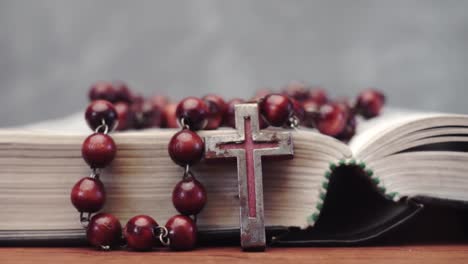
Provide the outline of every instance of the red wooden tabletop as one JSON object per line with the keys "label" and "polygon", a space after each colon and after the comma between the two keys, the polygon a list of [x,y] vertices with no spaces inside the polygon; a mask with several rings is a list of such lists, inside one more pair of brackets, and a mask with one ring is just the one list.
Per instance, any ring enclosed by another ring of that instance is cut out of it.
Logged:
{"label": "red wooden tabletop", "polygon": [[428,246],[376,247],[334,248],[273,248],[264,253],[243,253],[237,247],[219,248],[205,248],[187,252],[154,251],[145,253],[122,251],[102,252],[87,248],[0,248],[0,264],[13,263],[48,263],[73,264],[110,263],[129,264],[150,263],[188,263],[195,264],[200,263],[204,264],[215,263],[265,263],[269,264],[282,263],[306,263],[310,264],[321,263],[415,263],[429,264],[434,263],[468,263],[468,245],[432,245]]}

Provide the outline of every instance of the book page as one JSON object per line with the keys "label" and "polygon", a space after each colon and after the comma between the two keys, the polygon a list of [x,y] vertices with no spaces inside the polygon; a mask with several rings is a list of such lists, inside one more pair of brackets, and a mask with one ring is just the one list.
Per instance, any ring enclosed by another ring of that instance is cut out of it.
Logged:
{"label": "book page", "polygon": [[[79,112],[63,118],[58,119],[41,121],[36,123],[26,125],[19,128],[30,131],[61,133],[73,133],[78,134],[85,133],[89,133],[90,129],[86,123],[83,112]],[[19,129],[18,128],[14,128],[15,129]]]}
{"label": "book page", "polygon": [[423,118],[435,116],[439,115],[441,113],[431,112],[422,112],[413,110],[387,107],[382,115],[378,117],[369,120],[359,119],[357,127],[357,131],[355,137],[350,141],[349,146],[353,153],[355,155],[360,152],[363,148],[371,144],[376,140],[380,138],[383,133],[388,130],[402,125],[411,121]]}

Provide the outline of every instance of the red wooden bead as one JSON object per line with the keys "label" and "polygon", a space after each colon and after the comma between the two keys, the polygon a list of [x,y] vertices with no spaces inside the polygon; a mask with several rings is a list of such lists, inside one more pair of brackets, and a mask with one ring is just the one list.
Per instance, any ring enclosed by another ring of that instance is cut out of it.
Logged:
{"label": "red wooden bead", "polygon": [[372,89],[368,89],[368,90],[361,92],[358,97],[356,104],[356,109],[358,113],[367,119],[375,117],[379,115],[385,103],[385,96],[380,92],[376,90]]}
{"label": "red wooden bead", "polygon": [[342,98],[335,99],[334,102],[336,104],[340,107],[345,111],[350,114],[354,111],[353,110],[350,103],[349,98],[345,97],[340,97]]}
{"label": "red wooden bead", "polygon": [[229,127],[235,128],[235,105],[245,103],[244,99],[236,98],[231,100],[227,103],[227,108],[226,112],[224,116],[224,124]]}
{"label": "red wooden bead", "polygon": [[122,228],[120,223],[118,219],[114,216],[110,214],[100,213],[93,216],[90,221],[87,228],[87,238],[90,244],[96,247],[114,247],[119,245],[122,239]]}
{"label": "red wooden bead", "polygon": [[171,102],[170,101],[168,97],[160,95],[156,95],[152,97],[151,97],[149,101],[150,101],[152,105],[160,109],[162,109],[167,105]]}
{"label": "red wooden bead", "polygon": [[92,168],[102,168],[106,167],[114,160],[117,150],[116,144],[110,136],[102,133],[96,133],[89,136],[84,142],[82,146],[82,154],[83,158],[88,164]]}
{"label": "red wooden bead", "polygon": [[197,240],[197,228],[195,222],[190,218],[186,216],[180,215],[176,215],[168,220],[165,226],[170,234],[168,234],[170,241],[170,247],[172,250],[181,251],[191,250],[191,249],[195,248]]}
{"label": "red wooden bead", "polygon": [[124,229],[124,235],[127,242],[128,247],[134,250],[141,251],[146,251],[151,250],[155,246],[156,242],[154,232],[154,228],[158,227],[157,223],[154,219],[149,216],[145,215],[139,215],[130,219],[127,223]]}
{"label": "red wooden bead", "polygon": [[285,125],[289,120],[289,119],[293,114],[293,106],[290,100],[287,96],[279,94],[270,94],[261,101],[259,105],[261,113],[268,123],[273,126],[279,127]]}
{"label": "red wooden bead", "polygon": [[294,116],[298,119],[300,123],[302,123],[305,117],[305,111],[302,104],[297,100],[292,98],[290,99],[292,103]]}
{"label": "red wooden bead", "polygon": [[179,126],[176,114],[177,104],[173,103],[169,103],[171,104],[166,105],[163,111],[163,119],[165,123],[165,127],[170,128],[178,128]]}
{"label": "red wooden bead", "polygon": [[308,99],[309,95],[308,87],[304,82],[296,81],[291,81],[284,89],[284,94],[296,100],[301,101]]}
{"label": "red wooden bead", "polygon": [[144,104],[142,103],[146,100],[145,99],[141,94],[133,94],[132,97],[132,104]]}
{"label": "red wooden bead", "polygon": [[75,208],[80,212],[94,213],[102,209],[104,205],[106,199],[106,195],[104,186],[102,182],[98,179],[89,177],[86,177],[77,182],[73,187],[71,191],[71,201]]}
{"label": "red wooden bead", "polygon": [[346,125],[347,119],[347,113],[342,107],[337,104],[333,103],[328,103],[322,106],[321,106],[316,122],[317,129],[322,133],[331,136],[336,136],[342,132]]}
{"label": "red wooden bead", "polygon": [[115,102],[121,102],[132,103],[133,94],[132,93],[128,86],[125,82],[121,81],[114,81],[112,84],[115,90],[115,98],[116,96]]}
{"label": "red wooden bead", "polygon": [[342,132],[338,135],[337,134],[336,138],[344,142],[349,142],[356,132],[356,119],[354,114],[350,114],[346,123],[346,125]]}
{"label": "red wooden bead", "polygon": [[162,122],[162,111],[159,107],[155,105],[150,101],[146,101],[142,102],[134,103],[131,108],[133,114],[134,128],[139,129],[149,128],[156,127],[160,127]]}
{"label": "red wooden bead", "polygon": [[225,113],[227,109],[227,105],[225,101],[219,96],[215,95],[207,95],[202,98],[205,102],[207,105],[209,110],[208,117],[208,121],[206,126],[205,129],[209,130],[216,129],[222,125],[223,119]]}
{"label": "red wooden bead", "polygon": [[179,121],[180,120],[184,119],[185,124],[189,126],[193,130],[200,130],[206,127],[209,110],[207,106],[204,101],[198,98],[194,97],[187,97],[180,102],[177,107],[176,111],[176,115]]}
{"label": "red wooden bead", "polygon": [[320,88],[314,88],[309,90],[309,98],[307,98],[314,101],[318,104],[321,105],[325,104],[328,100],[328,96],[326,91],[324,89]]}
{"label": "red wooden bead", "polygon": [[184,129],[184,130],[177,132],[172,138],[168,146],[168,151],[170,156],[175,163],[181,166],[192,165],[198,162],[202,159],[204,151],[204,143],[201,137],[196,133],[188,129]]}
{"label": "red wooden bead", "polygon": [[109,131],[111,131],[116,127],[118,117],[117,112],[114,106],[110,102],[103,100],[98,100],[90,103],[86,110],[85,114],[85,118],[89,127],[93,130],[95,130],[104,123],[108,126]]}
{"label": "red wooden bead", "polygon": [[302,106],[304,110],[304,118],[302,123],[304,126],[311,127],[315,127],[315,123],[319,114],[320,105],[314,100],[312,100],[308,99],[302,103]]}
{"label": "red wooden bead", "polygon": [[202,210],[206,203],[207,197],[205,189],[203,185],[193,177],[188,177],[178,183],[175,187],[172,194],[172,199],[174,206],[181,214],[186,215],[196,215]]}
{"label": "red wooden bead", "polygon": [[92,85],[89,91],[88,96],[90,101],[101,100],[105,100],[111,102],[115,102],[117,98],[117,94],[112,83],[111,82],[103,81],[98,81]]}
{"label": "red wooden bead", "polygon": [[260,89],[255,92],[254,99],[261,99],[270,94],[274,92],[269,88],[262,88]]}
{"label": "red wooden bead", "polygon": [[128,129],[131,128],[132,122],[132,115],[129,104],[125,102],[119,102],[114,105],[114,106],[116,110],[118,118],[118,124],[116,128],[117,131],[123,131]]}

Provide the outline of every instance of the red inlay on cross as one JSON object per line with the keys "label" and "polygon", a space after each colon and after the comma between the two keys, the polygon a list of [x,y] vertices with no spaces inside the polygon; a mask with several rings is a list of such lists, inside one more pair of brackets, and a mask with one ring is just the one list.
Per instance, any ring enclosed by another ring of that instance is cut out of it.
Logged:
{"label": "red inlay on cross", "polygon": [[219,144],[219,149],[243,149],[245,153],[246,170],[247,178],[248,199],[249,213],[249,217],[256,217],[256,191],[254,163],[254,150],[259,149],[271,148],[278,147],[278,141],[268,142],[255,142],[253,138],[252,131],[251,117],[246,117],[244,120],[244,142],[237,142],[223,143]]}

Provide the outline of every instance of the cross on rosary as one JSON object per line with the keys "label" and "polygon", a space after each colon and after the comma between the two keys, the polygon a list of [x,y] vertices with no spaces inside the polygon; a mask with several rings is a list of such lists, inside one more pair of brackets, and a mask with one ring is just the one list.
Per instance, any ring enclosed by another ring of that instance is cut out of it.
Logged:
{"label": "cross on rosary", "polygon": [[264,251],[266,246],[266,240],[264,220],[263,192],[262,173],[262,157],[267,156],[293,156],[293,146],[291,134],[288,132],[283,132],[272,130],[260,130],[259,123],[259,114],[257,104],[240,104],[235,106],[235,115],[236,133],[230,134],[209,136],[205,138],[206,154],[206,159],[225,158],[237,158],[238,181],[240,205],[240,223],[241,245],[244,250],[251,251]]}

